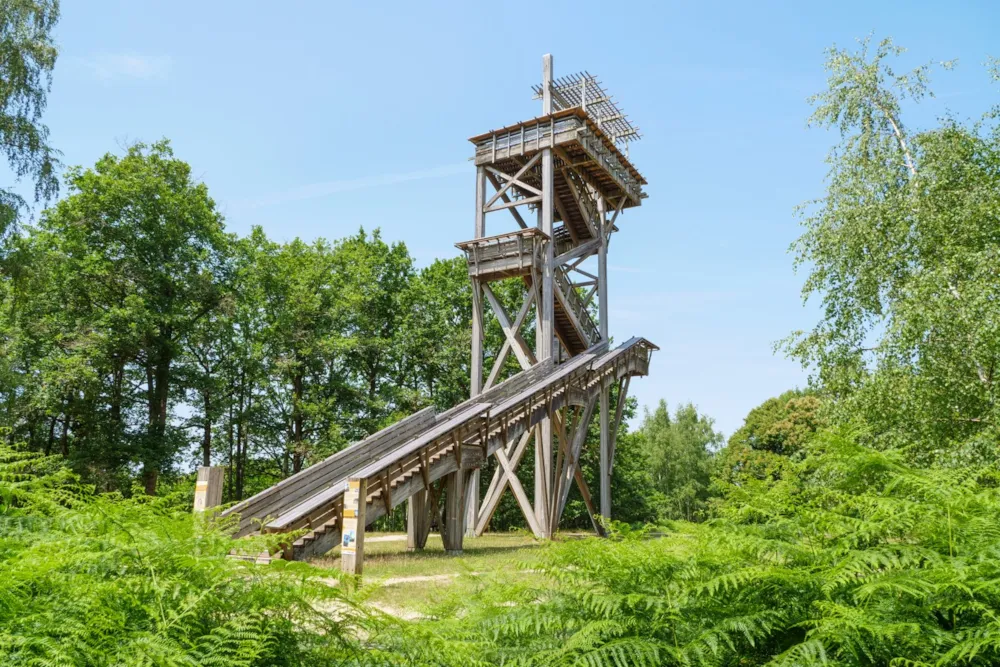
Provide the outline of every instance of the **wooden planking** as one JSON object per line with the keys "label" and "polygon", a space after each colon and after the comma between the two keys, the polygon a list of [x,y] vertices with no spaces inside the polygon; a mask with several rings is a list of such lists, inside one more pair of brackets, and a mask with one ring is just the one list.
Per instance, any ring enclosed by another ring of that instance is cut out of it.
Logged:
{"label": "wooden planking", "polygon": [[309,497],[304,501],[294,506],[267,523],[265,527],[268,531],[277,532],[284,532],[298,528],[300,523],[308,518],[312,514],[324,508],[338,499],[345,492],[348,478],[344,477],[325,489]]}
{"label": "wooden planking", "polygon": [[[476,143],[475,165],[480,166],[489,165],[501,172],[507,173],[516,172],[523,166],[524,157],[535,157],[542,150],[562,149],[568,158],[560,161],[565,166],[580,170],[609,199],[618,200],[623,197],[628,198],[630,206],[638,206],[645,195],[641,188],[647,182],[597,126],[577,118],[558,117],[554,114],[529,125],[523,143],[518,130],[502,130],[490,134],[483,140]],[[538,190],[537,174],[520,179],[534,189]]]}
{"label": "wooden planking", "polygon": [[551,358],[540,362],[529,369],[516,374],[476,396],[465,401],[436,416],[438,422],[445,421],[474,404],[481,402],[495,403],[521,391],[552,371],[554,363]]}
{"label": "wooden planking", "polygon": [[[366,524],[384,515],[388,510],[448,474],[481,464],[484,455],[492,455],[500,445],[522,436],[552,410],[559,410],[565,405],[593,400],[594,390],[584,392],[579,385],[598,387],[602,378],[619,367],[624,374],[631,368],[641,370],[648,365],[647,350],[656,348],[643,338],[633,338],[608,353],[606,341],[594,346],[586,353],[553,369],[552,364],[541,364],[514,377],[519,382],[506,382],[456,407],[448,418],[441,420],[428,432],[351,476],[365,475],[372,480],[373,495],[366,499]],[[338,545],[339,525],[334,515],[323,527],[297,541],[292,548],[292,558],[303,558],[322,553]],[[483,417],[489,417],[487,452],[473,445],[485,434],[479,433],[462,442],[461,462],[455,452],[456,442],[449,437]],[[494,399],[505,397],[497,404],[480,403],[491,394]],[[523,498],[518,498],[519,504],[529,505],[522,488]],[[391,493],[391,500],[382,492],[382,486]],[[495,447],[490,446],[502,436],[504,440]],[[330,489],[331,496],[341,492]]]}
{"label": "wooden planking", "polygon": [[489,411],[491,404],[475,402],[444,422],[440,422],[432,428],[390,454],[367,466],[350,474],[350,479],[366,479],[378,474],[391,465],[415,453],[440,439],[450,435],[457,430],[465,426],[471,421],[483,416]]}
{"label": "wooden planking", "polygon": [[589,117],[584,110],[577,107],[558,111],[475,136],[469,138],[470,142],[476,145],[477,151],[494,136],[500,137],[504,134],[515,138],[523,127],[526,131],[536,127],[544,128],[554,123],[558,129],[558,122],[575,117],[579,119],[578,126],[585,127],[596,135],[605,146],[639,183],[646,185],[647,181],[615,144]]}
{"label": "wooden planking", "polygon": [[362,440],[316,464],[225,510],[223,516],[240,515],[239,527],[236,533],[237,537],[253,531],[254,520],[277,514],[298,504],[310,496],[344,479],[350,471],[368,463],[410,440],[434,423],[435,417],[433,408],[426,408],[369,437]]}
{"label": "wooden planking", "polygon": [[321,555],[340,545],[342,534],[339,526],[320,532],[318,531],[309,535],[310,539],[301,539],[292,545],[292,554],[291,559],[296,560],[307,560],[310,558]]}

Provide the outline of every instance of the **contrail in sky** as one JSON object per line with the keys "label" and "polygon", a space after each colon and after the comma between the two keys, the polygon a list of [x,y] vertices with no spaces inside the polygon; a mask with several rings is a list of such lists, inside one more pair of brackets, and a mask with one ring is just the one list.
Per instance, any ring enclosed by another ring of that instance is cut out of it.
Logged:
{"label": "contrail in sky", "polygon": [[458,163],[403,173],[377,175],[353,179],[343,179],[311,184],[272,194],[259,199],[247,201],[245,205],[249,208],[256,208],[297,201],[328,196],[334,194],[413,181],[445,177],[467,172],[469,168],[468,163]]}

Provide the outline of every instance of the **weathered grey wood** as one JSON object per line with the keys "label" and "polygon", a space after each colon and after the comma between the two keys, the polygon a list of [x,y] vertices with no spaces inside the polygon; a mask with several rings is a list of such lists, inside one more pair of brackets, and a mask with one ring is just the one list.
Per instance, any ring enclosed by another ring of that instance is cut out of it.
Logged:
{"label": "weathered grey wood", "polygon": [[[492,387],[503,368],[507,355],[512,348],[513,344],[512,340],[513,336],[507,336],[505,330],[505,339],[491,370],[484,389]],[[534,291],[528,290],[521,307],[514,320],[511,330],[519,333],[529,310],[534,301]],[[522,337],[521,342],[524,343],[524,349],[528,348]],[[522,366],[525,370],[529,367]]]}
{"label": "weathered grey wood", "polygon": [[472,282],[473,306],[472,329],[471,385],[475,393],[472,395],[478,395],[482,390],[483,366],[483,337],[484,333],[482,301],[481,296],[482,291],[479,281],[473,277]]}
{"label": "weathered grey wood", "polygon": [[585,259],[593,254],[593,252],[598,250],[601,244],[600,239],[593,239],[579,245],[572,249],[554,258],[554,262],[556,266],[560,266],[581,257]]}
{"label": "weathered grey wood", "polygon": [[[516,184],[520,186],[525,186],[520,180],[526,172],[537,163],[539,156],[535,155],[526,163],[512,176],[493,170],[493,175],[498,175],[508,180],[486,203],[482,210],[486,211],[491,210],[498,210],[492,207],[497,200],[507,193],[510,188]],[[537,195],[541,195],[537,189],[532,187],[531,191]],[[510,202],[505,202],[504,205],[510,205]]]}
{"label": "weathered grey wood", "polygon": [[221,503],[224,480],[225,468],[220,466],[203,466],[198,468],[194,499],[194,513],[200,513],[218,507]]}
{"label": "weathered grey wood", "polygon": [[341,560],[341,570],[348,574],[359,575],[363,574],[364,554],[364,540],[367,523],[367,478],[349,479],[349,485],[344,497],[344,511],[342,527]]}
{"label": "weathered grey wood", "polygon": [[[506,449],[502,448],[497,450],[498,464],[493,479],[483,501],[483,505],[475,526],[475,532],[477,536],[482,535],[489,523],[507,486],[516,484],[520,491],[513,491],[526,520],[534,533],[541,533],[535,521],[534,511],[527,500],[527,496],[519,480],[516,475],[516,471],[527,449],[527,445],[530,440],[531,430],[527,431],[512,439]],[[498,455],[504,454],[503,459]]]}
{"label": "weathered grey wood", "polygon": [[225,510],[222,516],[239,515],[239,526],[234,536],[238,537],[254,531],[255,521],[270,516],[275,516],[297,505],[313,495],[343,480],[351,470],[379,458],[392,449],[403,444],[434,423],[434,408],[426,408],[298,473],[255,495]]}
{"label": "weathered grey wood", "polygon": [[515,327],[508,314],[491,289],[488,285],[483,285],[482,289],[485,296],[500,324],[505,336],[510,343],[512,349],[523,369],[527,369],[536,363],[535,357],[531,352],[520,333],[519,327]]}
{"label": "weathered grey wood", "polygon": [[417,491],[407,499],[407,550],[421,550],[425,548],[430,526],[430,521],[428,503],[428,491],[426,489]]}
{"label": "weathered grey wood", "polygon": [[[511,207],[507,209],[509,211],[521,228],[528,228],[527,224],[516,208]],[[487,178],[496,190],[500,190],[501,186],[498,180],[491,174],[487,174]],[[507,204],[512,200],[505,194],[501,196],[501,200]]]}
{"label": "weathered grey wood", "polygon": [[[513,176],[500,171],[491,166],[485,166],[488,171],[503,181],[507,181],[504,191],[510,187],[516,186],[521,189],[537,195],[541,195],[541,191],[520,179],[520,175],[522,175],[533,165],[529,162],[523,166],[519,173]],[[504,193],[497,193],[491,201],[491,203]]]}
{"label": "weathered grey wood", "polygon": [[[524,489],[516,474],[517,465],[520,463],[520,459],[527,447],[522,447],[520,452],[515,451],[515,455],[520,454],[516,460],[516,463],[509,460],[505,452],[501,449],[496,452],[496,457],[504,471],[505,479],[512,491],[533,533],[537,535],[544,535],[545,531],[542,525],[537,521],[537,517]],[[529,436],[530,432],[525,434],[522,438]]]}
{"label": "weathered grey wood", "polygon": [[[491,445],[502,433],[506,434],[503,444],[520,437],[525,446],[513,457],[507,457],[508,468],[513,472],[529,441],[530,430],[551,412],[581,399],[583,390],[572,387],[594,387],[587,400],[592,408],[600,381],[623,374],[639,372],[648,367],[648,351],[654,347],[643,339],[634,338],[612,352],[607,352],[607,342],[596,345],[586,354],[567,362],[557,369],[540,364],[516,376],[521,381],[510,383],[508,387],[497,386],[496,396],[508,395],[504,402],[489,408],[492,438],[487,440],[490,455],[504,444]],[[417,462],[414,467],[398,468],[401,457],[394,453],[369,470],[369,478],[381,482],[389,477],[390,503],[379,491],[377,496],[366,500],[365,521],[367,525],[385,514],[391,507],[418,492],[433,489],[433,483],[447,475],[461,470],[453,451],[456,424],[470,423],[468,414],[479,415],[480,406],[471,399],[437,423],[439,437],[433,437],[410,458]],[[337,545],[328,527],[340,530],[332,519],[320,529],[296,542],[292,557],[303,558],[319,554]],[[478,465],[482,459],[482,449],[472,444],[479,436],[473,435],[472,440],[463,442],[462,465]],[[499,499],[502,490],[487,493],[487,505],[483,510],[494,511],[490,506]],[[581,418],[573,438],[584,437],[585,422]],[[561,508],[555,518],[546,521],[554,529],[562,512]],[[573,474],[579,487],[582,478],[576,464]],[[513,423],[506,423],[505,414],[518,415]],[[475,528],[485,527],[482,512]],[[584,502],[589,502],[589,492],[581,486],[581,493],[588,493]],[[431,448],[438,452],[431,457],[425,454]],[[579,464],[579,450],[571,457]],[[479,396],[480,401],[493,392],[489,391]],[[565,501],[558,497],[557,501],[564,507]],[[543,526],[536,526],[540,533],[544,533]],[[441,450],[441,442],[448,446]],[[463,486],[469,482],[465,476]],[[566,493],[567,485],[560,489]],[[525,493],[519,503],[526,499]]]}
{"label": "weathered grey wood", "polygon": [[[612,458],[612,435],[609,422],[609,391],[607,383],[602,383],[600,394],[599,420],[600,426],[599,477],[600,513],[606,520],[611,518],[612,507],[611,490]],[[610,230],[614,223],[607,220],[604,198],[597,191],[593,190],[597,200],[599,228],[598,272],[599,312],[599,329],[602,340],[607,340],[609,335],[608,292],[608,272],[607,259]]]}
{"label": "weathered grey wood", "polygon": [[599,417],[600,425],[599,478],[600,512],[605,519],[611,519],[611,469],[610,464],[611,458],[609,420],[609,391],[606,384],[600,389],[600,413]]}
{"label": "weathered grey wood", "polygon": [[460,469],[445,475],[445,507],[444,518],[445,528],[442,536],[446,553],[453,554],[458,554],[462,552],[464,531],[464,483],[466,479],[466,472]]}
{"label": "weathered grey wood", "polygon": [[560,479],[558,492],[556,521],[557,525],[564,511],[571,488],[574,475],[574,469],[578,465],[595,405],[595,401],[592,397],[585,406],[571,439],[563,468],[560,471]]}
{"label": "weathered grey wood", "polygon": [[339,519],[331,522],[331,527],[324,527],[310,534],[304,539],[297,540],[291,547],[291,559],[303,561],[322,555],[341,545],[342,536]]}
{"label": "weathered grey wood", "polygon": [[589,516],[596,533],[601,536],[605,536],[605,530],[597,516],[597,510],[594,505],[588,486],[582,473],[582,470],[578,462],[574,472],[574,477],[576,481]]}
{"label": "weathered grey wood", "polygon": [[[535,437],[535,490],[533,507],[536,521],[544,538],[551,537],[547,519],[551,502],[550,493],[552,482],[552,423],[547,417],[539,424]],[[553,357],[554,319],[555,298],[554,293],[554,247],[551,243],[546,245],[541,271],[541,300],[536,310],[538,317],[536,336],[536,355],[539,360]],[[555,196],[552,147],[555,139],[555,125],[550,118],[549,129],[549,146],[541,149],[542,185],[542,199],[539,214],[539,227],[550,239],[553,235],[554,200]],[[552,80],[553,60],[551,54],[546,54],[543,58],[542,87],[542,116],[549,116],[552,112]]]}
{"label": "weathered grey wood", "polygon": [[517,374],[483,392],[478,396],[467,400],[437,415],[436,421],[440,423],[449,419],[476,403],[487,402],[493,403],[504,400],[520,392],[540,379],[548,375],[554,367],[552,360],[542,360],[530,369]]}
{"label": "weathered grey wood", "polygon": [[[361,551],[351,571],[363,569],[363,527],[409,498],[414,547],[418,543],[427,506],[439,507],[434,485],[449,487],[445,526],[448,546],[461,548],[462,524],[471,532],[485,526],[505,488],[509,485],[533,529],[547,537],[557,528],[573,475],[594,522],[596,510],[579,466],[588,420],[603,392],[602,480],[609,479],[615,443],[606,395],[610,383],[647,373],[652,346],[637,338],[609,354],[608,347],[606,249],[618,215],[624,208],[640,205],[645,181],[615,145],[616,139],[630,139],[635,132],[615,107],[590,91],[602,89],[592,78],[575,79],[571,90],[552,78],[552,56],[543,58],[542,117],[473,138],[477,168],[474,243],[459,244],[467,254],[474,291],[471,398],[398,438],[394,446],[381,449],[369,442],[336,469],[322,469],[239,508],[249,516],[279,509],[271,528],[321,524],[319,528],[294,544],[297,555],[329,548],[348,519],[361,523]],[[505,335],[499,363],[483,378],[483,299],[500,304],[491,291],[480,291],[479,284],[519,275],[531,293],[514,319],[500,307],[496,308]],[[536,460],[534,508],[514,474],[531,441],[535,429]],[[486,243],[486,213],[508,210],[523,232]],[[490,484],[482,511],[478,511],[477,468],[490,453],[496,453],[501,471]],[[351,517],[340,518],[345,480],[352,476],[362,486],[359,499],[352,499]],[[533,355],[519,333],[532,303],[536,306],[536,348]],[[512,351],[527,369],[496,385],[503,359]],[[591,278],[593,288],[582,297],[561,266]],[[579,269],[580,263],[595,253],[600,254],[598,277]],[[526,205],[538,212],[537,229],[530,232],[522,214]],[[587,310],[592,297],[599,299],[600,321],[595,323]],[[560,447],[553,462],[553,428],[558,429]],[[572,405],[581,407],[578,421],[572,425]],[[487,198],[486,183],[491,183],[496,192]],[[554,228],[557,213],[563,224]],[[609,221],[607,206],[615,208]]]}
{"label": "weathered grey wood", "polygon": [[306,519],[312,514],[332,504],[343,494],[347,487],[347,479],[345,478],[332,484],[327,488],[311,496],[305,501],[294,506],[266,523],[265,527],[270,532],[282,532],[297,529],[302,521]]}
{"label": "weathered grey wood", "polygon": [[[477,396],[483,391],[483,314],[480,283],[475,277],[473,283],[474,296],[473,303],[472,359],[470,385],[470,399]],[[427,490],[418,492],[408,500],[408,549],[423,548],[427,538],[425,527],[429,527],[429,519],[425,501]],[[476,219],[474,232],[476,240],[486,236],[485,215],[485,203],[486,169],[494,170],[491,166],[484,169],[481,165],[477,170]],[[478,492],[479,484],[479,474],[477,469],[469,487],[469,497],[465,499],[468,510],[474,518],[478,512],[479,502]],[[505,193],[498,190],[499,195],[504,197],[504,204],[509,201]],[[421,473],[426,474],[425,467],[421,458]],[[477,274],[480,268],[476,266]],[[511,182],[517,180],[512,177]],[[524,244],[519,242],[518,247]]]}
{"label": "weathered grey wood", "polygon": [[613,473],[617,436],[622,417],[623,411],[625,405],[631,379],[631,376],[625,376],[620,383],[615,418],[611,426],[611,434],[609,471]]}
{"label": "weathered grey wood", "polygon": [[488,213],[509,209],[515,207],[538,203],[543,201],[544,197],[540,196],[534,196],[521,199],[516,199],[505,203],[497,204],[484,210]]}
{"label": "weathered grey wood", "polygon": [[595,329],[588,313],[579,306],[581,301],[570,285],[568,290],[557,287],[555,291],[555,297],[570,324],[575,328],[580,338],[590,344],[596,342]]}
{"label": "weathered grey wood", "polygon": [[486,414],[492,405],[488,403],[475,403],[443,423],[439,423],[413,440],[372,464],[352,473],[351,478],[368,478],[381,473],[388,466],[416,453],[433,442],[443,438],[450,438],[454,431],[481,417]]}

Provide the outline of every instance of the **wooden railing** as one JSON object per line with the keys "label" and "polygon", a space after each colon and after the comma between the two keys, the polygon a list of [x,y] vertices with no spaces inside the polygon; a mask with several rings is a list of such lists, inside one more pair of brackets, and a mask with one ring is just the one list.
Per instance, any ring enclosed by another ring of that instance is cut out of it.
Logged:
{"label": "wooden railing", "polygon": [[560,268],[556,268],[554,275],[556,286],[565,298],[565,302],[572,316],[582,329],[581,333],[585,338],[588,346],[596,344],[600,339],[600,332],[589,311],[587,305],[572,284],[565,272]]}
{"label": "wooden railing", "polygon": [[532,227],[508,233],[461,242],[455,245],[466,253],[470,276],[493,275],[500,277],[507,277],[529,273],[535,258],[540,256],[549,237],[538,229]]}
{"label": "wooden railing", "polygon": [[577,141],[591,158],[595,160],[632,199],[636,204],[643,195],[640,181],[615,152],[608,147],[598,134],[600,130],[583,116],[569,115],[564,111],[532,122],[522,123],[511,128],[495,131],[475,138],[475,160],[477,164],[493,163],[499,158],[525,155],[569,141]]}

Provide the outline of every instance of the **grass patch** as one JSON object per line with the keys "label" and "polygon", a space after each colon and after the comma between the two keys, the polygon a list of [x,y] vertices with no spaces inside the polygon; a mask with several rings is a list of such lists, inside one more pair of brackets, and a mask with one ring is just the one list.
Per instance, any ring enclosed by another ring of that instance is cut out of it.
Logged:
{"label": "grass patch", "polygon": [[[449,602],[477,595],[482,588],[497,580],[504,581],[515,575],[520,582],[528,578],[537,578],[540,586],[544,584],[543,577],[530,571],[550,543],[536,540],[528,533],[490,533],[477,538],[464,538],[462,555],[446,555],[439,535],[432,534],[423,551],[407,551],[405,534],[368,533],[365,544],[365,584],[377,586],[369,599],[370,603],[386,612],[406,617],[416,614],[433,614],[433,609]],[[318,567],[339,568],[339,548],[312,562]]]}
{"label": "grass patch", "polygon": [[[532,563],[547,545],[524,533],[506,533],[486,534],[477,538],[465,538],[463,542],[464,551],[461,555],[449,555],[445,553],[439,534],[431,535],[424,550],[409,552],[406,547],[405,534],[379,533],[366,534],[364,575],[373,582],[396,578],[499,571],[505,569],[518,569],[521,563]],[[339,548],[313,561],[317,567],[339,568]]]}

